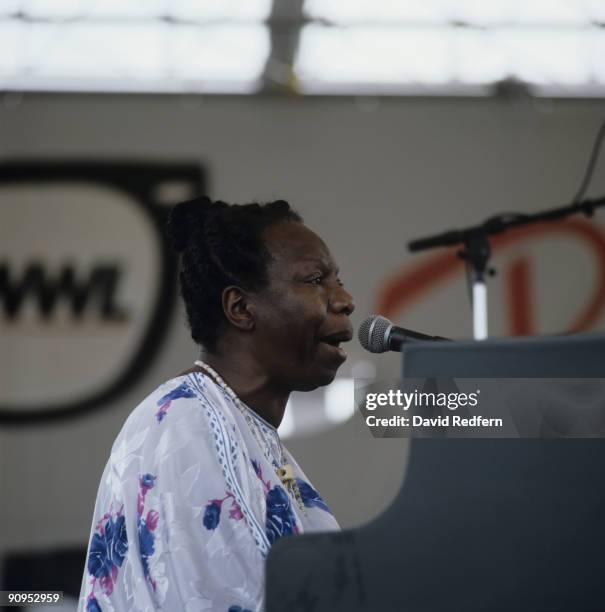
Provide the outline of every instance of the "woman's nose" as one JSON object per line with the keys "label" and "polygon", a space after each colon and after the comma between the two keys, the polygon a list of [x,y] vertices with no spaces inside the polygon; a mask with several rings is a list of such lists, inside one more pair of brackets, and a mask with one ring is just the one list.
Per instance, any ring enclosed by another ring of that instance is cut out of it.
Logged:
{"label": "woman's nose", "polygon": [[338,313],[344,313],[348,315],[352,314],[355,309],[355,305],[352,296],[342,287],[337,287],[331,300],[331,305],[333,310]]}

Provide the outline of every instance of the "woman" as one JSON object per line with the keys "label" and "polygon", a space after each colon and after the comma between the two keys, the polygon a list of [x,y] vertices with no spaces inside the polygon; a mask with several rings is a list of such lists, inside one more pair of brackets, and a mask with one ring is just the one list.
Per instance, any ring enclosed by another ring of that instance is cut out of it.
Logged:
{"label": "woman", "polygon": [[264,561],[271,545],[278,537],[310,531],[339,529],[331,511],[287,450],[282,446],[277,432],[291,391],[308,391],[330,383],[347,356],[340,343],[351,340],[352,299],[339,279],[337,266],[324,242],[308,228],[285,201],[237,206],[202,198],[177,205],[170,213],[168,228],[174,248],[182,254],[180,284],[193,340],[202,348],[194,367],[159,386],[131,413],[115,442],[98,491],[80,599],[80,610],[246,611],[262,610],[264,595]]}

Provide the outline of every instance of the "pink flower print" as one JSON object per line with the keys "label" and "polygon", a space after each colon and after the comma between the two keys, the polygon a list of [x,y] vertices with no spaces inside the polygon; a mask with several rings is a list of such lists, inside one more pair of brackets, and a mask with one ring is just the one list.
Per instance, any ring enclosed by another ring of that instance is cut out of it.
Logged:
{"label": "pink flower print", "polygon": [[113,581],[110,575],[100,578],[100,583],[102,591],[108,596],[112,594],[113,588]]}
{"label": "pink flower print", "polygon": [[211,499],[206,506],[203,519],[203,525],[209,530],[216,529],[220,522],[220,516],[222,508],[222,504],[229,498],[232,498],[232,503],[229,512],[229,518],[235,520],[240,520],[243,518],[243,514],[239,505],[236,501],[233,494],[226,491],[226,496],[221,499]]}
{"label": "pink flower print", "polygon": [[172,402],[168,401],[160,406],[159,410],[155,413],[156,418],[158,422],[161,422],[164,418],[171,403]]}
{"label": "pink flower print", "polygon": [[146,524],[150,531],[154,531],[156,529],[158,522],[159,518],[159,514],[158,512],[154,510],[150,510],[147,515],[146,522]]}
{"label": "pink flower print", "polygon": [[234,520],[239,520],[243,519],[243,514],[239,505],[235,499],[233,499],[230,509],[229,514],[229,518],[230,518]]}
{"label": "pink flower print", "polygon": [[137,512],[138,516],[142,516],[144,509],[144,497],[140,492],[137,497]]}

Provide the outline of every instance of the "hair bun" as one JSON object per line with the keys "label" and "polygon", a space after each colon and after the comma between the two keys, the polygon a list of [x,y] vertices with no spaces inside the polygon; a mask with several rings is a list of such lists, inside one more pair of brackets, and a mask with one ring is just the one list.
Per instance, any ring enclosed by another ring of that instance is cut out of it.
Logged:
{"label": "hair bun", "polygon": [[202,227],[206,220],[209,211],[213,203],[206,195],[198,198],[180,203],[174,206],[169,213],[167,223],[168,236],[174,250],[178,253],[182,253],[186,248],[191,236],[196,229]]}

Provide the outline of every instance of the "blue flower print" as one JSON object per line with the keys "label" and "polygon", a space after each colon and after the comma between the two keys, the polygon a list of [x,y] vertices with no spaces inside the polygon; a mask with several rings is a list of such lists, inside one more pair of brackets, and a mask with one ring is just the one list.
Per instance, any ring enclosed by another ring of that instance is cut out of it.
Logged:
{"label": "blue flower print", "polygon": [[121,567],[128,549],[127,533],[124,516],[120,510],[113,519],[111,512],[106,513],[99,521],[91,541],[87,564],[88,573],[93,577],[93,591],[98,579],[104,593],[110,595],[117,580],[118,568]]}
{"label": "blue flower print", "polygon": [[102,533],[95,533],[92,538],[88,562],[88,572],[96,578],[102,578],[110,575],[114,566],[121,567],[128,548],[128,542],[124,516],[119,514],[116,518],[115,524],[110,515],[103,527]]}
{"label": "blue flower print", "polygon": [[222,500],[214,499],[209,502],[205,509],[203,520],[203,523],[207,530],[211,530],[215,529],[218,525],[220,520],[220,516],[222,504]]}
{"label": "blue flower print", "polygon": [[168,393],[163,396],[157,403],[159,404],[174,400],[181,398],[191,398],[195,397],[194,393],[189,387],[185,381],[177,387],[172,390]]}
{"label": "blue flower print", "polygon": [[137,498],[137,526],[139,549],[144,576],[155,592],[156,588],[156,582],[150,572],[149,559],[155,552],[155,537],[154,532],[158,526],[159,514],[157,511],[152,509],[148,511],[146,517],[143,516],[145,508],[145,499],[149,490],[153,488],[157,477],[148,473],[139,476],[139,492]]}
{"label": "blue flower print", "polygon": [[191,398],[195,397],[194,392],[189,387],[185,381],[178,386],[163,396],[156,402],[159,407],[159,411],[155,414],[158,423],[162,422],[172,401],[181,398]]}
{"label": "blue flower print", "polygon": [[280,485],[276,485],[267,493],[266,500],[267,511],[266,524],[266,531],[268,539],[271,544],[279,538],[285,535],[294,534],[298,533],[295,516],[292,510],[289,497],[285,490]]}
{"label": "blue flower print", "polygon": [[153,555],[155,551],[154,546],[154,535],[150,530],[145,520],[141,519],[139,526],[139,543],[142,556],[149,557]]}
{"label": "blue flower print", "polygon": [[112,544],[111,558],[115,565],[121,567],[128,548],[127,534],[124,514],[117,517],[114,526]]}
{"label": "blue flower print", "polygon": [[294,534],[298,534],[298,527],[296,524],[296,519],[287,493],[281,486],[275,485],[272,489],[270,480],[265,481],[263,478],[262,469],[258,461],[251,459],[254,470],[257,476],[263,485],[265,491],[267,512],[266,517],[266,532],[268,539],[271,544],[280,537],[284,535]]}
{"label": "blue flower print", "polygon": [[138,528],[139,544],[142,563],[144,576],[148,579],[150,578],[149,565],[149,559],[155,552],[154,543],[155,537],[145,519],[139,519],[138,524]]}
{"label": "blue flower print", "polygon": [[295,478],[300,492],[300,494],[305,507],[317,507],[331,514],[331,512],[325,501],[321,497],[317,491],[308,483],[300,478]]}
{"label": "blue flower print", "polygon": [[102,609],[99,604],[97,600],[94,596],[90,595],[87,601],[86,608],[86,612],[102,612]]}
{"label": "blue flower print", "polygon": [[151,474],[144,474],[144,475],[140,477],[140,485],[145,488],[149,489],[153,488],[155,481],[156,477]]}
{"label": "blue flower print", "polygon": [[220,521],[220,516],[223,504],[227,499],[231,499],[231,504],[229,512],[229,519],[238,521],[243,519],[243,513],[233,494],[229,491],[225,491],[226,494],[224,498],[220,499],[211,499],[206,506],[203,519],[203,525],[209,530],[216,529]]}
{"label": "blue flower print", "polygon": [[97,533],[95,533],[92,538],[88,560],[88,573],[96,578],[100,578],[106,576],[111,572],[112,564],[108,553],[106,539]]}

